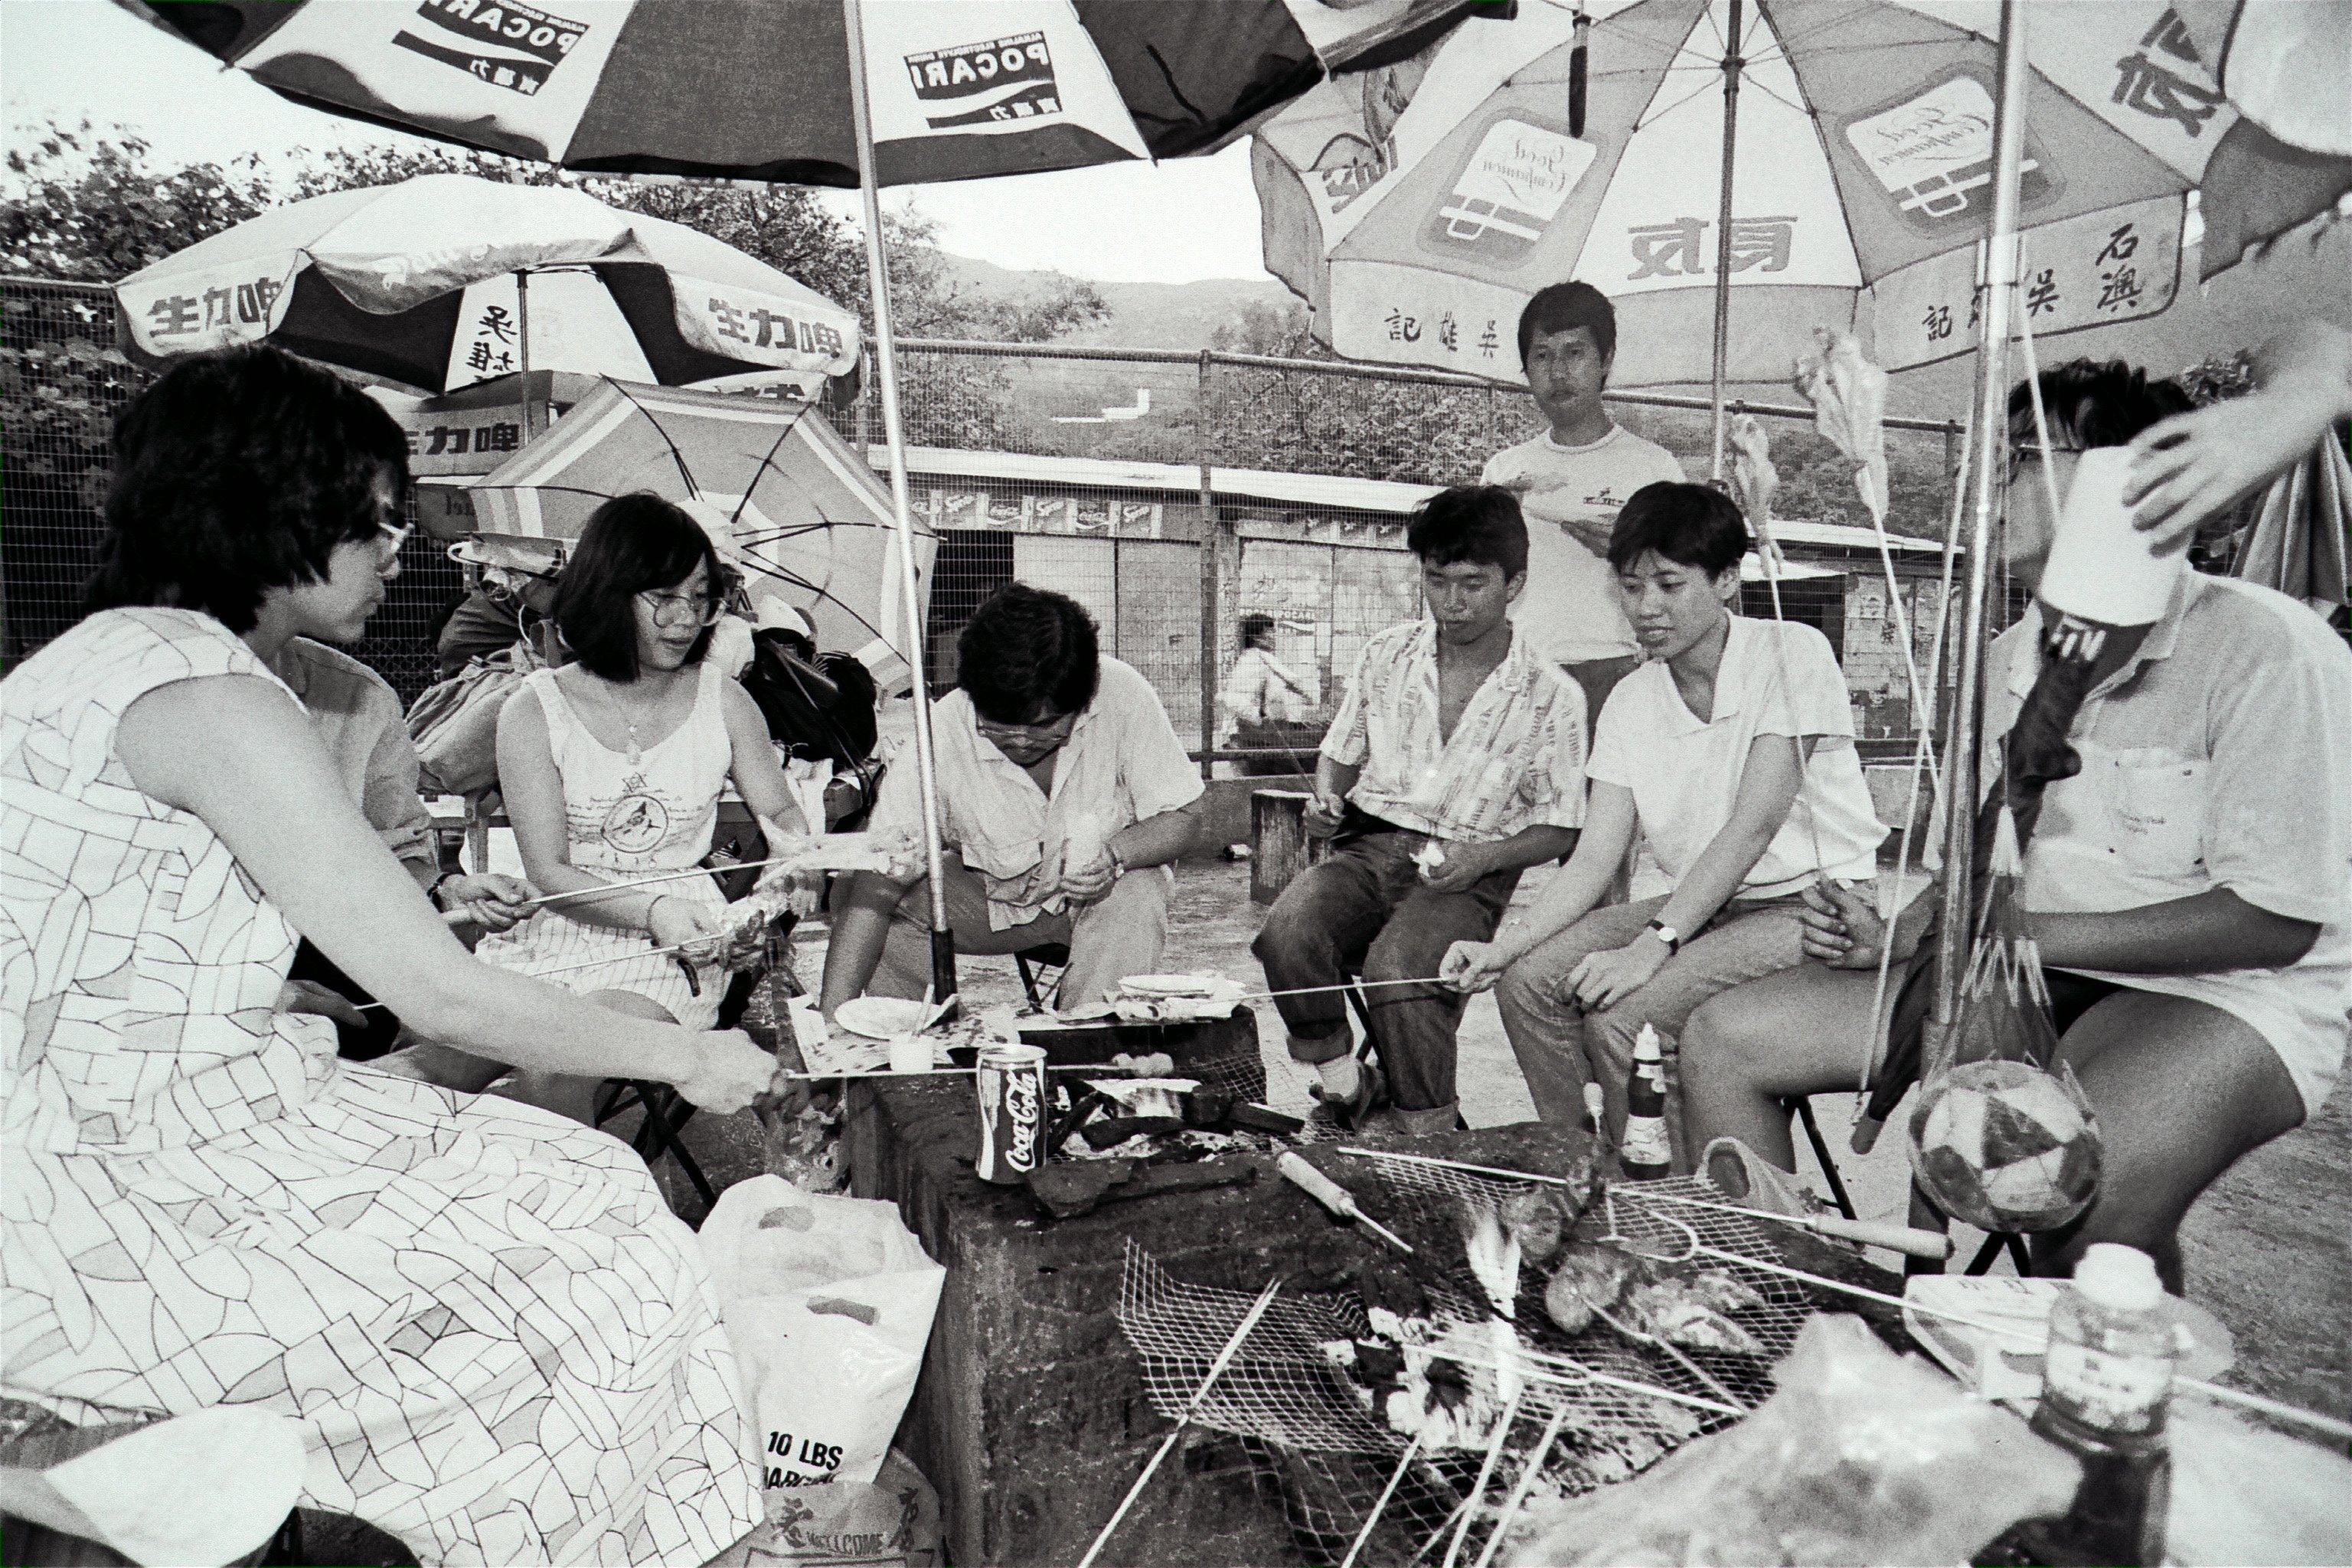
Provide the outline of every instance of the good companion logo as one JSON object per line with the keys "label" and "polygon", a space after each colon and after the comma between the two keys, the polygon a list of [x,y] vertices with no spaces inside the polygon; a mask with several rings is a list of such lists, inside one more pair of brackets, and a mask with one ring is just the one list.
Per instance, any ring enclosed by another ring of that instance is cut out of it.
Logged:
{"label": "good companion logo", "polygon": [[1018,121],[1061,113],[1062,102],[1050,51],[1042,31],[903,57],[915,93],[931,130],[952,130],[984,124]]}
{"label": "good companion logo", "polygon": [[422,37],[404,29],[394,35],[394,44],[461,69],[481,80],[526,96],[534,96],[545,84],[551,72],[588,31],[587,26],[525,5],[478,0],[421,0],[415,18],[435,29],[432,37]]}

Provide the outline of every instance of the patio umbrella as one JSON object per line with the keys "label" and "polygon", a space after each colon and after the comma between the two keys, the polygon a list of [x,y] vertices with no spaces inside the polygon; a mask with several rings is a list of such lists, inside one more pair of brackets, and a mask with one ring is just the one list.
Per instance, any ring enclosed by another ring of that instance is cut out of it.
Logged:
{"label": "patio umbrella", "polygon": [[[290,98],[339,113],[580,170],[696,175],[858,186],[862,194],[877,362],[908,626],[922,623],[877,188],[1211,152],[1330,71],[1407,53],[1475,7],[1464,0],[906,0],[867,13],[858,0],[566,0],[563,10],[425,0],[419,6],[226,0],[198,8],[117,0]],[[956,988],[947,916],[926,680],[919,659],[913,671],[915,753],[930,879],[934,986],[942,998]]]}
{"label": "patio umbrella", "polygon": [[[839,0],[551,0],[546,4],[335,4],[316,0],[150,5],[124,2],[136,12],[296,101],[490,151],[584,171],[693,175],[853,187],[861,180],[845,58],[851,35]],[[869,12],[860,54],[876,91],[871,122],[880,184],[929,183],[1209,152],[1331,70],[1416,44],[1467,8],[1462,0],[897,0]]]}
{"label": "patio umbrella", "polygon": [[859,327],[856,316],[751,256],[680,224],[617,210],[577,190],[510,184],[453,173],[328,194],[269,210],[133,274],[115,286],[128,351],[143,363],[267,339],[302,355],[434,393],[531,368],[630,370],[643,380],[676,384],[784,374],[815,380],[856,365]]}
{"label": "patio umbrella", "polygon": [[[1521,379],[1513,326],[1525,301],[1542,284],[1579,278],[1608,292],[1619,310],[1618,385],[1713,383],[1780,380],[1820,327],[1859,331],[1874,359],[1892,372],[1959,356],[1973,347],[1972,297],[1990,203],[1999,8],[1992,0],[1589,0],[1583,5],[1526,5],[1511,22],[1459,29],[1412,58],[1315,89],[1262,128],[1254,142],[1268,267],[1314,307],[1317,333],[1345,357]],[[2240,118],[2215,84],[2186,14],[2209,31],[2227,5],[2193,0],[2104,0],[2049,16],[2030,53],[2020,197],[2032,328],[2044,337],[2154,317],[2176,300],[2188,194],[2204,179],[2234,237],[2309,217],[2320,187],[2352,188],[2352,163],[2289,149]],[[2243,193],[2278,188],[2294,167],[2301,210],[2252,216]]]}
{"label": "patio umbrella", "polygon": [[[605,381],[575,405],[556,426],[468,488],[483,542],[493,550],[521,541],[576,541],[595,508],[611,497],[646,490],[688,505],[719,542],[722,557],[755,592],[775,593],[807,614],[820,647],[854,651],[885,689],[906,687],[918,649],[904,613],[891,499],[863,460],[815,410],[803,404]],[[927,525],[918,531],[917,572],[928,572],[937,542]]]}

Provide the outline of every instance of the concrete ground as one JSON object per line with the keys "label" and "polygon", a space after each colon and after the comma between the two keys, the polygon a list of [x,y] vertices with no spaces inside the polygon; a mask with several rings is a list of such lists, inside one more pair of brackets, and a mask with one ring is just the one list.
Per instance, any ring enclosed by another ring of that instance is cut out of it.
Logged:
{"label": "concrete ground", "polygon": [[[2317,1119],[2240,1162],[2192,1210],[2183,1232],[2190,1296],[2213,1310],[2235,1337],[2238,1361],[2225,1381],[2313,1409],[2341,1415],[2352,1408],[2352,1098],[2340,1085]],[[1219,973],[1257,987],[1265,981],[1248,949],[1264,911],[1249,900],[1249,866],[1213,862],[1184,865],[1179,875],[1167,969]],[[1459,1078],[1465,1118],[1475,1127],[1528,1119],[1533,1110],[1490,994],[1473,999],[1461,1032]],[[1852,1154],[1847,1142],[1860,1097],[1833,1093],[1814,1098],[1816,1115],[1859,1212],[1865,1217],[1903,1217],[1910,1173],[1897,1120],[1868,1157]],[[723,1184],[758,1170],[758,1134],[746,1118],[700,1119],[689,1131],[713,1181]],[[1281,1026],[1269,1004],[1258,1004],[1272,1100],[1284,1109],[1304,1110],[1313,1072],[1292,1064],[1283,1051]],[[1018,1001],[1019,989],[1010,960],[966,958],[960,970],[970,1004],[985,1007]],[[804,938],[797,958],[801,974],[813,987],[822,969],[823,935],[820,930]],[[1958,1267],[1975,1253],[1980,1235],[1957,1226]],[[668,1181],[685,1213],[698,1207],[680,1182]],[[1517,898],[1530,899],[1545,873],[1525,878]],[[1822,1187],[1808,1154],[1803,1173]]]}

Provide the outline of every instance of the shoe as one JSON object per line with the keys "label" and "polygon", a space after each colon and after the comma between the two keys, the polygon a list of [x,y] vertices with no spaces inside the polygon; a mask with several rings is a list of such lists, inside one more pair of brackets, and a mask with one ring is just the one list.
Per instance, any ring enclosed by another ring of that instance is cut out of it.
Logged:
{"label": "shoe", "polygon": [[1727,1136],[1716,1138],[1705,1147],[1698,1170],[1734,1203],[1790,1217],[1806,1217],[1825,1210],[1822,1202],[1801,1185],[1793,1173],[1780,1170],[1738,1139]]}
{"label": "shoe", "polygon": [[1376,1062],[1367,1059],[1360,1062],[1358,1087],[1354,1095],[1343,1100],[1329,1096],[1320,1083],[1309,1084],[1309,1097],[1317,1102],[1308,1119],[1349,1133],[1362,1128],[1373,1111],[1386,1104],[1386,1089],[1384,1077]]}

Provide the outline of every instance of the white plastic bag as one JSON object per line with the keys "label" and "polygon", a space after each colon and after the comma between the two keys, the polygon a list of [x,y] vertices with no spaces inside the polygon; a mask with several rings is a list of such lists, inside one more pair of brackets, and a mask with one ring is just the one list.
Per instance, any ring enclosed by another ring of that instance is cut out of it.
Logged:
{"label": "white plastic bag", "polygon": [[945,1277],[888,1203],[802,1192],[777,1175],[761,1175],[726,1189],[698,1234],[720,1298],[722,1320],[739,1363],[747,1398],[747,1441],[754,1441],[772,1513],[783,1489],[875,1480],[918,1375]]}

